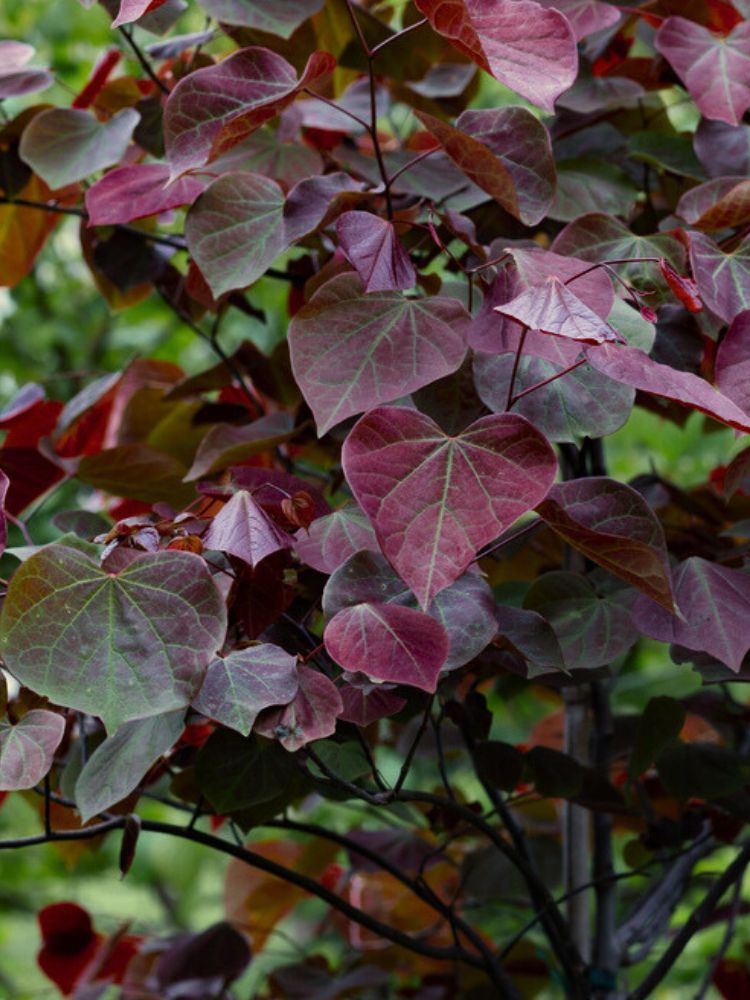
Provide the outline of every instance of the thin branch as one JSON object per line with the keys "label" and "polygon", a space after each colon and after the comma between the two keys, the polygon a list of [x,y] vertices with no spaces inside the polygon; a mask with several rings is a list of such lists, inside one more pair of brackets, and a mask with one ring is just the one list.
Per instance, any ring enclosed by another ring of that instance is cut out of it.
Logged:
{"label": "thin branch", "polygon": [[628,995],[628,1000],[645,1000],[653,995],[654,991],[672,968],[693,936],[700,930],[704,922],[715,909],[724,893],[738,881],[742,880],[745,870],[750,862],[750,842],[746,842],[732,863],[714,883],[701,902],[692,912],[683,926],[675,936],[666,950],[638,987]]}
{"label": "thin branch", "polygon": [[406,755],[396,782],[394,788],[394,793],[399,792],[407,779],[411,765],[416,751],[429,722],[430,717],[434,700],[434,694],[429,700],[423,715],[419,728]]}
{"label": "thin branch", "polygon": [[369,50],[369,55],[371,59],[375,59],[376,55],[389,45],[415,30],[423,26],[428,23],[428,18],[425,17],[400,30]]}
{"label": "thin branch", "polygon": [[438,146],[424,151],[413,158],[396,170],[389,178],[387,187],[391,188],[396,180],[406,172],[431,155],[439,150]]}
{"label": "thin branch", "polygon": [[158,76],[148,60],[135,41],[132,32],[128,30],[125,26],[120,26],[119,31],[126,40],[133,53],[143,70],[149,78],[164,95],[168,96],[170,92],[168,87],[164,83]]}
{"label": "thin branch", "polygon": [[739,877],[736,882],[732,899],[729,916],[726,923],[725,931],[718,949],[712,959],[694,1000],[704,1000],[713,982],[714,977],[724,957],[732,942],[736,929],[736,924],[742,905],[743,877]]}
{"label": "thin branch", "polygon": [[524,325],[519,340],[509,383],[506,405],[506,411],[510,410],[516,400],[514,393],[516,380],[525,343],[526,338],[529,330],[528,326]]}
{"label": "thin branch", "polygon": [[27,545],[32,546],[35,544],[27,526],[23,520],[13,515],[8,510],[4,510],[5,518],[19,530]]}
{"label": "thin branch", "polygon": [[364,119],[332,100],[308,88],[303,88],[303,92],[309,96],[329,106],[353,120],[368,132],[370,131],[370,125]]}
{"label": "thin branch", "polygon": [[529,387],[513,396],[507,409],[511,409],[513,405],[521,399],[555,381],[585,364],[587,359],[582,358],[559,372]]}

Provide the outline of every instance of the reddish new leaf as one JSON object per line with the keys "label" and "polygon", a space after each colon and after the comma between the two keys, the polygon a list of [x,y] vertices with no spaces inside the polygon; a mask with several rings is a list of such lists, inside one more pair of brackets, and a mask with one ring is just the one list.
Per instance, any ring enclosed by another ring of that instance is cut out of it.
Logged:
{"label": "reddish new leaf", "polygon": [[750,308],[750,239],[746,239],[730,252],[726,253],[708,236],[702,233],[690,232],[690,254],[692,270],[700,295],[706,306],[727,323],[731,322],[738,313]]}
{"label": "reddish new leaf", "polygon": [[611,326],[591,309],[568,286],[555,276],[547,278],[546,283],[528,289],[509,302],[495,307],[496,311],[532,329],[572,340],[593,344],[621,341],[621,337]]}
{"label": "reddish new leaf", "polygon": [[744,411],[750,414],[750,311],[744,311],[736,316],[719,346],[715,361],[715,380],[718,389]]}
{"label": "reddish new leaf", "polygon": [[297,668],[298,690],[294,698],[285,708],[268,710],[256,724],[255,729],[259,734],[278,739],[286,750],[293,752],[310,742],[325,738],[335,732],[337,719],[344,707],[337,688],[330,679],[318,671],[300,664]]}
{"label": "reddish new leaf", "polygon": [[703,307],[697,284],[691,279],[679,274],[671,264],[664,258],[660,258],[659,263],[660,271],[675,295],[689,312],[695,313],[701,311]]}
{"label": "reddish new leaf", "polygon": [[365,293],[413,288],[416,281],[416,273],[407,253],[400,242],[393,223],[369,212],[349,211],[340,216],[336,224],[336,230],[340,245],[346,256],[363,281]]}
{"label": "reddish new leaf", "polygon": [[214,518],[203,538],[204,548],[218,550],[234,556],[253,567],[272,554],[293,545],[291,537],[274,523],[247,490],[238,490]]}
{"label": "reddish new leaf", "polygon": [[545,437],[523,418],[512,414],[483,417],[455,437],[446,436],[431,419],[411,409],[383,406],[362,417],[345,441],[342,456],[344,472],[356,498],[373,524],[383,553],[416,595],[421,607],[426,609],[437,594],[464,573],[479,549],[512,525],[515,520],[544,499],[556,475],[556,458]]}
{"label": "reddish new leaf", "polygon": [[743,572],[710,562],[700,557],[691,557],[680,565],[675,572],[673,580],[675,599],[681,613],[681,618],[672,615],[646,598],[640,598],[634,609],[634,620],[637,627],[648,636],[693,650],[707,652],[735,672],[739,672],[744,656],[750,648],[750,576]]}
{"label": "reddish new leaf", "polygon": [[32,93],[47,88],[53,81],[52,73],[43,68],[26,65],[33,56],[35,50],[31,45],[11,40],[0,40],[0,100]]}
{"label": "reddish new leaf", "polygon": [[681,17],[668,17],[656,35],[655,46],[669,62],[685,85],[704,117],[725,122],[737,126],[750,102],[750,21],[741,22],[726,36],[715,34],[702,25]]}
{"label": "reddish new leaf", "polygon": [[617,347],[607,343],[585,349],[588,362],[597,370],[617,381],[653,395],[671,400],[680,404],[707,414],[715,419],[739,430],[750,431],[750,417],[733,402],[697,375],[679,370],[652,360],[645,352],[633,347]]}
{"label": "reddish new leaf", "polygon": [[574,83],[578,62],[574,35],[568,20],[555,9],[546,9],[531,0],[415,0],[417,8],[428,18],[434,29],[450,40],[453,45],[501,82],[551,114],[554,109],[554,100]]}
{"label": "reddish new leaf", "polygon": [[295,548],[300,559],[303,563],[323,573],[331,574],[352,555],[357,551],[377,548],[377,541],[373,529],[365,514],[355,504],[348,504],[340,509],[315,520],[307,531],[299,531],[296,537]]}
{"label": "reddish new leaf", "polygon": [[599,565],[639,589],[671,611],[674,607],[667,550],[662,526],[640,493],[629,486],[604,477],[589,477],[554,485],[537,509],[548,525],[570,544]]}
{"label": "reddish new leaf", "polygon": [[192,707],[206,716],[246,736],[250,734],[258,713],[272,706],[289,704],[295,697],[299,686],[296,658],[274,644],[264,643],[229,653],[226,657],[218,657],[209,664],[202,687],[192,702]]}
{"label": "reddish new leaf", "polygon": [[408,298],[396,292],[363,293],[361,278],[346,272],[326,282],[294,317],[289,329],[289,342],[295,379],[314,414],[320,436],[351,415],[406,395],[458,369],[466,353],[465,332],[469,323],[468,314],[457,300],[439,296],[421,299]]}
{"label": "reddish new leaf", "polygon": [[210,162],[237,144],[292,103],[300,91],[334,68],[335,60],[324,52],[313,52],[300,78],[291,65],[279,55],[265,48],[252,47],[238,51],[216,65],[195,71],[182,79],[169,96],[164,115],[164,131],[167,157],[174,177],[190,169]]}
{"label": "reddish new leaf", "polygon": [[346,677],[346,682],[339,689],[344,708],[338,717],[343,721],[352,723],[363,728],[381,719],[394,715],[405,706],[406,700],[393,692],[390,685],[380,683],[374,684],[364,678],[360,680],[358,674]]}
{"label": "reddish new leaf", "polygon": [[90,225],[101,226],[128,223],[134,220],[158,214],[183,205],[192,204],[205,188],[205,182],[197,177],[187,176],[168,184],[170,170],[166,165],[153,163],[119,167],[109,172],[86,191],[85,203]]}
{"label": "reddish new leaf", "polygon": [[436,691],[439,675],[448,655],[449,641],[444,628],[433,618],[419,611],[393,604],[363,603],[346,608],[337,613],[329,623],[324,634],[326,649],[333,659],[349,672],[361,672],[372,680],[404,684],[432,692]]}
{"label": "reddish new leaf", "polygon": [[52,765],[55,752],[62,739],[65,729],[65,720],[63,716],[49,711],[35,709],[29,712],[13,725],[5,721],[0,721],[0,791],[27,789],[36,786],[48,773]]}

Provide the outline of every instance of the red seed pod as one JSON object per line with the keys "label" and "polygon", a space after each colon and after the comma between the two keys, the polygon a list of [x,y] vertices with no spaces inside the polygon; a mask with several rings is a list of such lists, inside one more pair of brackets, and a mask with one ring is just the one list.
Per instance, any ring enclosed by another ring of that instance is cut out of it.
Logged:
{"label": "red seed pod", "polygon": [[690,278],[680,275],[675,269],[665,258],[660,258],[659,263],[660,271],[674,294],[691,313],[700,312],[703,308],[703,304],[697,284]]}

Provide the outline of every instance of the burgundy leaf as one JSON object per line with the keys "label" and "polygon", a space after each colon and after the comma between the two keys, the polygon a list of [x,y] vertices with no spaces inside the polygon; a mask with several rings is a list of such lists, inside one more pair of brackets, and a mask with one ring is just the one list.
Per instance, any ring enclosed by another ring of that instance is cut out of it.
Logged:
{"label": "burgundy leaf", "polygon": [[750,172],[750,127],[744,124],[735,126],[722,122],[703,118],[700,123],[693,137],[693,143],[696,154],[709,177],[720,178],[735,174],[747,176]]}
{"label": "burgundy leaf", "polygon": [[607,344],[586,348],[586,356],[592,367],[615,380],[656,396],[672,400],[680,404],[707,414],[715,419],[739,430],[750,431],[750,417],[733,402],[697,375],[677,370],[653,360],[641,350],[631,347],[617,347]]}
{"label": "burgundy leaf", "polygon": [[203,166],[230,149],[293,102],[298,92],[331,71],[336,64],[332,56],[322,52],[313,52],[300,78],[286,60],[268,49],[252,47],[234,53],[216,65],[195,71],[182,79],[170,94],[164,113],[164,132],[167,156],[174,178],[192,168]]}
{"label": "burgundy leaf", "polygon": [[548,112],[553,113],[555,99],[574,83],[578,62],[574,35],[568,20],[555,9],[547,10],[532,0],[415,0],[417,8],[427,17],[435,30],[450,40],[453,45],[501,82]]}
{"label": "burgundy leaf", "polygon": [[328,624],[324,634],[326,648],[331,657],[349,672],[361,672],[372,680],[404,684],[433,693],[436,689],[440,672],[446,660],[449,647],[448,637],[443,627],[431,617],[419,611],[393,604],[363,603],[345,608],[338,612]]}
{"label": "burgundy leaf", "polygon": [[715,362],[715,379],[717,387],[721,392],[744,411],[750,414],[750,311],[745,311],[738,314],[732,322],[717,351]]}
{"label": "burgundy leaf", "polygon": [[260,468],[249,466],[238,466],[230,469],[232,483],[235,487],[251,491],[257,502],[269,513],[275,515],[281,509],[280,504],[283,498],[305,490],[313,498],[316,518],[323,517],[331,512],[331,508],[320,492],[307,481],[286,472],[274,469]]}
{"label": "burgundy leaf", "polygon": [[698,557],[691,557],[676,569],[673,580],[676,603],[682,613],[680,618],[670,614],[646,598],[639,598],[634,610],[634,620],[637,627],[648,636],[698,651],[709,653],[737,673],[750,646],[750,577],[746,573],[710,562]]}
{"label": "burgundy leaf", "polygon": [[744,176],[723,176],[711,180],[689,190],[681,197],[675,213],[695,228],[707,231],[715,231],[742,225],[750,220],[750,181]]}
{"label": "burgundy leaf", "polygon": [[463,574],[481,547],[503,533],[513,522],[545,497],[556,475],[556,458],[546,439],[522,417],[508,414],[481,418],[460,434],[449,438],[429,417],[406,408],[384,407],[371,411],[357,423],[344,444],[342,456],[344,472],[358,502],[373,523],[382,551],[417,597],[422,608],[427,608],[435,596]]}
{"label": "burgundy leaf", "polygon": [[215,517],[202,539],[204,548],[218,550],[234,556],[253,567],[270,555],[292,545],[291,537],[275,525],[251,494],[245,490],[238,490]]}
{"label": "burgundy leaf", "polygon": [[682,80],[704,117],[737,126],[750,103],[750,87],[748,83],[750,67],[750,22],[741,22],[726,36],[717,35],[704,26],[680,17],[668,17],[656,35],[655,46],[669,62]]}
{"label": "burgundy leaf", "polygon": [[54,190],[84,179],[96,172],[118,162],[124,155],[140,116],[132,107],[121,110],[106,122],[100,122],[89,111],[64,108],[50,108],[36,115],[23,132],[19,149],[20,157]]}
{"label": "burgundy leaf", "polygon": [[547,524],[570,544],[599,565],[639,589],[671,611],[674,607],[667,550],[662,526],[640,493],[629,486],[604,477],[589,477],[554,485],[537,509]]}
{"label": "burgundy leaf", "polygon": [[158,214],[183,205],[191,204],[202,192],[207,184],[197,177],[185,176],[168,185],[169,169],[166,165],[153,163],[119,167],[109,172],[86,191],[85,203],[90,225],[101,226],[128,223],[134,220]]}
{"label": "burgundy leaf", "polygon": [[494,307],[496,311],[530,328],[549,334],[591,344],[596,344],[622,340],[621,336],[604,320],[592,310],[557,277],[548,277],[544,284],[530,288],[506,304]]}
{"label": "burgundy leaf", "polygon": [[0,40],[0,100],[32,93],[46,88],[52,84],[53,80],[52,74],[47,69],[25,65],[33,57],[35,49],[30,45],[12,40]]}
{"label": "burgundy leaf", "polygon": [[0,468],[0,556],[4,550],[7,542],[7,520],[5,506],[5,500],[9,485],[9,480],[6,474]]}
{"label": "burgundy leaf", "polygon": [[321,176],[308,177],[299,181],[288,193],[284,208],[284,222],[287,238],[290,243],[320,228],[324,228],[351,204],[370,196],[362,190],[364,185],[345,172],[339,171]]}
{"label": "burgundy leaf", "polygon": [[284,412],[276,412],[264,416],[248,424],[238,426],[222,423],[211,428],[202,440],[195,454],[192,465],[185,476],[185,482],[191,482],[204,476],[210,475],[247,460],[253,456],[270,449],[288,440],[294,434],[294,420],[291,414]]}
{"label": "burgundy leaf", "polygon": [[533,669],[531,675],[559,670],[565,672],[567,670],[561,647],[557,637],[549,622],[537,612],[529,609],[501,605],[496,608],[496,621],[500,636],[508,642],[520,653]]}
{"label": "burgundy leaf", "polygon": [[726,468],[723,487],[726,496],[730,497],[739,490],[750,493],[750,447],[746,447],[736,455]]}
{"label": "burgundy leaf", "polygon": [[136,21],[144,15],[157,9],[164,4],[167,0],[121,0],[118,14],[111,24],[113,28]]}
{"label": "burgundy leaf", "polygon": [[338,717],[343,721],[352,723],[363,728],[379,720],[397,714],[406,704],[406,700],[395,694],[388,685],[380,683],[375,684],[366,679],[354,681],[355,675],[346,675],[346,681],[339,689],[344,708]]}
{"label": "burgundy leaf", "polygon": [[310,742],[330,736],[335,732],[337,719],[344,708],[338,689],[324,674],[300,664],[297,668],[299,686],[296,696],[285,708],[268,710],[255,725],[256,732],[279,741],[286,750],[293,752]]}
{"label": "burgundy leaf", "polygon": [[340,245],[348,259],[363,281],[365,293],[413,288],[416,282],[416,273],[409,257],[399,240],[393,223],[368,212],[350,211],[340,216],[336,224],[336,230]]}
{"label": "burgundy leaf", "polygon": [[588,35],[613,27],[620,19],[623,14],[614,6],[601,0],[536,0],[544,7],[548,8],[553,7],[564,15],[571,24],[577,41],[580,41]]}
{"label": "burgundy leaf", "polygon": [[693,274],[705,305],[724,321],[730,323],[739,312],[750,308],[750,238],[743,240],[731,253],[726,253],[709,237],[702,233],[690,232],[690,255]]}
{"label": "burgundy leaf", "polygon": [[5,721],[0,721],[0,791],[21,790],[35,787],[45,776],[52,766],[55,752],[63,737],[65,729],[65,720],[63,716],[49,711],[36,709],[29,712],[13,725]]}
{"label": "burgundy leaf", "polygon": [[225,657],[218,657],[209,664],[202,686],[191,706],[209,718],[246,736],[250,734],[259,712],[273,706],[289,704],[295,697],[299,686],[296,658],[277,646],[266,643],[231,652]]}
{"label": "burgundy leaf", "polygon": [[300,559],[303,563],[323,573],[331,574],[353,554],[364,549],[373,549],[377,547],[377,540],[373,529],[365,514],[354,504],[348,504],[335,512],[316,519],[307,531],[299,531],[296,537],[295,548]]}
{"label": "burgundy leaf", "polygon": [[533,247],[509,248],[516,268],[517,278],[520,285],[519,290],[537,285],[548,277],[556,277],[563,282],[597,314],[606,320],[612,310],[615,300],[614,291],[611,280],[603,269],[591,269],[591,262],[582,260],[574,256],[565,255]]}
{"label": "burgundy leaf", "polygon": [[397,292],[380,292],[364,296],[361,279],[351,272],[336,276],[324,284],[295,316],[289,328],[289,340],[294,377],[314,414],[320,436],[348,417],[380,404],[390,402],[458,369],[466,353],[465,334],[470,318],[458,301],[438,296],[422,299],[407,298]]}

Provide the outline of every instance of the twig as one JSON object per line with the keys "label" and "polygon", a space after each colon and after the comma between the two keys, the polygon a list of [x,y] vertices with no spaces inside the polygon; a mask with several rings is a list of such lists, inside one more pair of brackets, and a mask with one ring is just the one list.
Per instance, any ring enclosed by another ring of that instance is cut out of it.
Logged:
{"label": "twig", "polygon": [[555,381],[585,364],[587,359],[582,358],[559,372],[525,389],[512,397],[507,409],[511,409],[513,405],[521,399]]}
{"label": "twig", "polygon": [[119,31],[126,40],[142,69],[155,85],[163,94],[168,96],[170,92],[168,88],[155,72],[148,60],[135,41],[132,32],[123,26],[119,26]]}
{"label": "twig", "polygon": [[713,982],[714,977],[733,939],[736,929],[736,924],[742,905],[743,876],[737,878],[734,890],[729,916],[726,923],[725,931],[717,952],[713,957],[694,1000],[704,1000]]}
{"label": "twig", "polygon": [[394,793],[399,792],[403,786],[408,776],[412,761],[430,719],[435,695],[430,697],[417,732],[407,753],[394,787]]}
{"label": "twig", "polygon": [[385,39],[377,45],[372,48],[369,52],[370,57],[374,59],[376,55],[389,45],[413,31],[423,26],[429,22],[426,17],[411,24]]}
{"label": "twig", "polygon": [[509,411],[515,402],[514,389],[526,338],[529,330],[528,326],[524,325],[519,340],[509,383],[506,404],[506,411]]}

